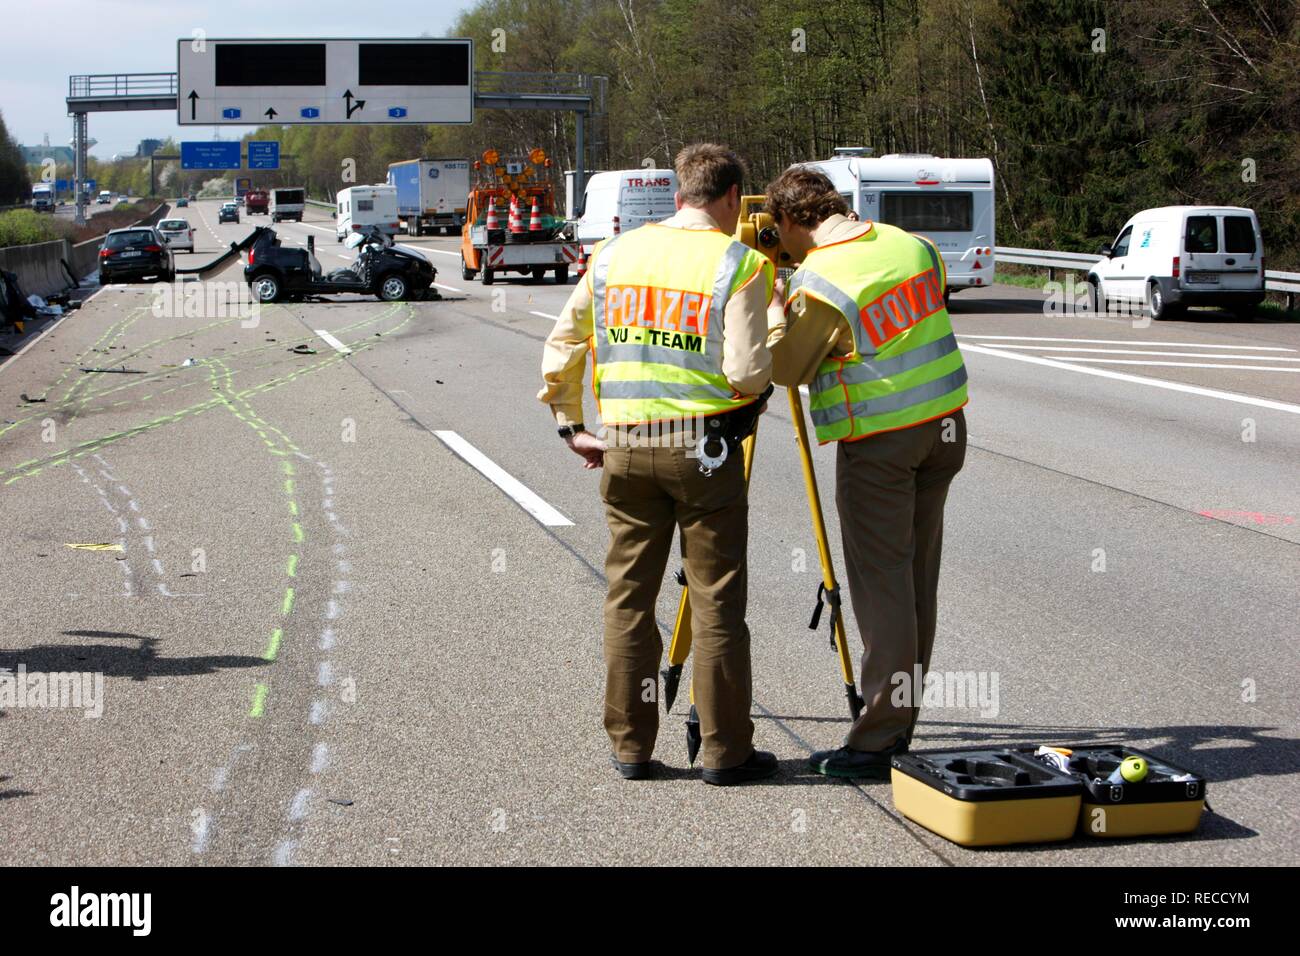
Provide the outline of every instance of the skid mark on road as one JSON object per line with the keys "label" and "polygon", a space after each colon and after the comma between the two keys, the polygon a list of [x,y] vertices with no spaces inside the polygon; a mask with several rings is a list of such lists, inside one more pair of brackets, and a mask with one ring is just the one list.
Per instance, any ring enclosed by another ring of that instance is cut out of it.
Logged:
{"label": "skid mark on road", "polygon": [[[166,426],[223,405],[220,397],[197,403],[179,411],[112,434],[77,444],[70,449],[41,459],[34,459],[0,472],[2,484],[7,485],[37,475],[46,468],[91,454],[103,447],[151,430]],[[261,394],[294,382],[306,375],[342,363],[343,356],[333,353],[322,361],[298,368],[290,373],[250,387],[236,394],[241,398]],[[409,314],[403,321],[382,333],[359,340],[351,345],[354,354],[379,345],[374,336],[394,335],[412,321]]]}

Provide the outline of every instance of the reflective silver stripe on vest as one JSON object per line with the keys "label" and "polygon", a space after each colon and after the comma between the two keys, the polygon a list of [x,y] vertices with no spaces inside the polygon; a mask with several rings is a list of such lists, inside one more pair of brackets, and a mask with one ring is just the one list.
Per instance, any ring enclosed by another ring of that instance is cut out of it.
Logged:
{"label": "reflective silver stripe on vest", "polygon": [[935,247],[930,243],[918,237],[918,240],[927,252],[932,263],[932,267],[937,280],[942,278],[943,274]]}
{"label": "reflective silver stripe on vest", "polygon": [[717,347],[711,351],[718,359],[720,370],[725,308],[731,296],[732,287],[744,259],[749,251],[749,247],[738,241],[733,240],[724,253],[715,277],[711,301],[708,336],[711,345],[716,343]]}
{"label": "reflective silver stripe on vest", "polygon": [[800,288],[805,288],[832,304],[846,319],[854,336],[855,344],[859,350],[866,349],[871,351],[860,351],[864,357],[876,354],[875,349],[861,322],[860,311],[854,298],[821,276],[805,269],[801,269],[792,276],[786,298],[791,299]]}
{"label": "reflective silver stripe on vest", "polygon": [[733,399],[733,392],[729,389],[723,389],[703,383],[679,383],[648,380],[629,381],[623,380],[601,382],[599,389],[601,400],[638,400],[677,399],[691,401],[707,401],[715,399]]}
{"label": "reflective silver stripe on vest", "polygon": [[888,359],[864,359],[860,364],[848,364],[841,370],[818,376],[817,388],[820,392],[843,384],[854,385],[879,380],[913,370],[956,351],[959,345],[951,333],[937,340]]}
{"label": "reflective silver stripe on vest", "polygon": [[620,233],[605,242],[596,258],[592,271],[593,297],[593,314],[596,345],[596,359],[602,364],[607,362],[609,345],[604,323],[607,292],[607,279],[609,268],[609,250],[625,233]]}
{"label": "reflective silver stripe on vest", "polygon": [[851,407],[843,402],[824,409],[815,409],[811,412],[815,425],[828,426],[848,418],[851,413],[854,418],[863,419],[894,412],[938,398],[964,385],[968,379],[965,364],[945,376],[910,388],[876,398],[853,403]]}

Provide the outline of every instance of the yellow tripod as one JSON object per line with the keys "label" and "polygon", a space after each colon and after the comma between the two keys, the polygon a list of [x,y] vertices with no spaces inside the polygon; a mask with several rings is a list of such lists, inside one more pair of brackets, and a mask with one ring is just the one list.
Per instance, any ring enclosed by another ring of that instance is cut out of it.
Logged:
{"label": "yellow tripod", "polygon": [[[787,390],[801,458],[806,490],[818,549],[822,578],[810,629],[817,630],[824,603],[831,607],[832,646],[837,650],[851,716],[856,720],[864,703],[857,692],[842,614],[839,588],[835,577],[799,391],[793,386]],[[690,653],[692,641],[689,592],[683,570],[678,570],[676,578],[682,589],[674,630],[668,651],[668,667],[662,671],[665,712],[670,712],[676,697],[684,665]],[[688,760],[693,764],[701,743],[698,715],[691,691],[692,702],[686,723]],[[742,442],[745,482],[749,482],[756,439],[756,430]]]}

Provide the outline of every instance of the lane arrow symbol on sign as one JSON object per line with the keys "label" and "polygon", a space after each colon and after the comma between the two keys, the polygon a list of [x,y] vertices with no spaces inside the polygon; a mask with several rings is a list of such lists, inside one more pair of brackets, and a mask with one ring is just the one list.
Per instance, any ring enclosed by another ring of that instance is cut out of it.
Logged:
{"label": "lane arrow symbol on sign", "polygon": [[344,95],[346,110],[346,117],[350,119],[354,112],[364,107],[366,101],[359,99],[353,105],[353,94],[349,88]]}
{"label": "lane arrow symbol on sign", "polygon": [[196,101],[200,98],[195,90],[191,90],[187,97],[190,101],[191,105],[191,118],[193,121],[196,117]]}
{"label": "lane arrow symbol on sign", "polygon": [[273,119],[277,114],[273,107],[270,107],[265,113],[268,119]]}

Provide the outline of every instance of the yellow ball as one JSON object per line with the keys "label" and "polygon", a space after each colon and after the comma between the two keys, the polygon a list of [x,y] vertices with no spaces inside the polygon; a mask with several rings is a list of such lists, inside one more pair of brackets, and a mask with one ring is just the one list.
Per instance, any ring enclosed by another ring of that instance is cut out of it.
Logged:
{"label": "yellow ball", "polygon": [[1146,760],[1137,756],[1129,756],[1122,761],[1120,767],[1120,773],[1124,780],[1131,783],[1139,782],[1145,779],[1150,771]]}

